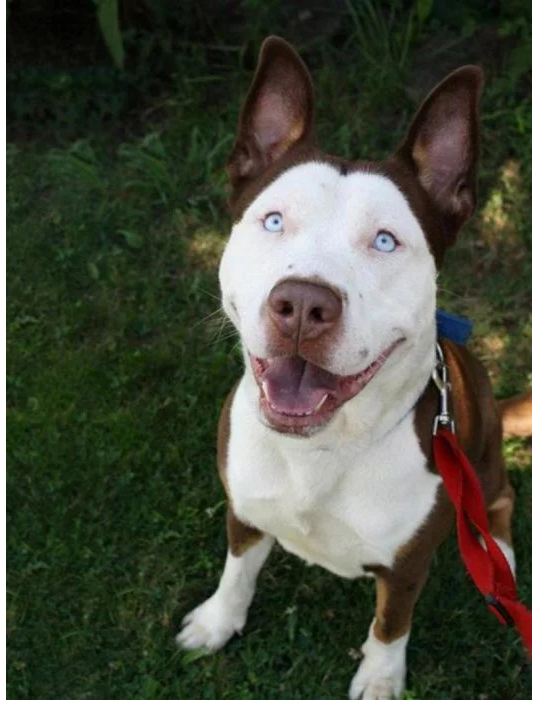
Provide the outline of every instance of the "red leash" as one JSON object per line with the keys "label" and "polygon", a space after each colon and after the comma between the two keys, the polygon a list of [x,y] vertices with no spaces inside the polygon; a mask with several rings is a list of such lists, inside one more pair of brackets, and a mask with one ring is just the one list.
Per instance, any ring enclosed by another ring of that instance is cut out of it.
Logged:
{"label": "red leash", "polygon": [[[438,361],[433,377],[441,396],[441,410],[434,423],[433,451],[435,464],[443,480],[445,488],[456,510],[457,537],[461,556],[466,568],[477,588],[483,595],[488,607],[501,623],[513,626],[517,629],[531,658],[531,611],[519,601],[514,577],[505,556],[490,533],[483,495],[478,477],[460,446],[455,433],[454,423],[448,411],[448,400],[450,387],[446,362],[439,343],[437,347]],[[479,537],[485,545],[480,544]]]}

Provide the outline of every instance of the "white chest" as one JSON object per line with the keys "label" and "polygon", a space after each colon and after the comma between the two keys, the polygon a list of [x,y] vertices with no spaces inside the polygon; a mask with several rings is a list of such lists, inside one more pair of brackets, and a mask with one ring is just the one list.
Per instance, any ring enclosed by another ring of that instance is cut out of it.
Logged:
{"label": "white chest", "polygon": [[440,479],[428,471],[414,428],[414,413],[409,414],[383,438],[374,443],[345,442],[338,434],[336,438],[288,439],[265,428],[250,410],[239,386],[233,405],[227,467],[227,474],[234,510],[239,518],[275,537],[284,548],[306,560],[347,578],[363,575],[363,564],[392,565],[396,551],[408,541],[422,524],[433,506]]}

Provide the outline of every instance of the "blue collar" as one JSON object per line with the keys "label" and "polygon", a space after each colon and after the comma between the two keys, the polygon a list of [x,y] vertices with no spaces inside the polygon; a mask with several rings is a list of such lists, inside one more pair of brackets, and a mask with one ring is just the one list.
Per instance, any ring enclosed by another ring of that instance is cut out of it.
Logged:
{"label": "blue collar", "polygon": [[458,344],[465,344],[471,335],[473,326],[472,321],[466,318],[446,312],[438,308],[436,312],[437,332],[439,338],[446,338]]}

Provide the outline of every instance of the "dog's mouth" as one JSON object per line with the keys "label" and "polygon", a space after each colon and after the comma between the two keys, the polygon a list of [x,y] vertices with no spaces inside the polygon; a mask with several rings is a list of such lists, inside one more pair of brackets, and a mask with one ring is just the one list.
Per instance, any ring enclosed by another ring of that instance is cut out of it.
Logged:
{"label": "dog's mouth", "polygon": [[394,351],[406,339],[400,338],[390,345],[364,370],[354,375],[340,376],[332,373],[310,362],[298,355],[289,357],[261,358],[250,355],[254,375],[260,390],[260,408],[269,425],[278,431],[295,434],[307,434],[329,422],[333,415],[344,403],[357,395],[372,380]]}

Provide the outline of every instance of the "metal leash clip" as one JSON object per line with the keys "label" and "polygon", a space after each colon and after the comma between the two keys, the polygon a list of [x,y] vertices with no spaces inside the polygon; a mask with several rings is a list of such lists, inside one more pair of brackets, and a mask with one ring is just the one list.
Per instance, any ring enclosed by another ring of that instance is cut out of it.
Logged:
{"label": "metal leash clip", "polygon": [[449,381],[448,369],[443,351],[439,343],[437,341],[436,346],[437,362],[432,374],[432,378],[440,394],[440,412],[435,416],[433,426],[433,435],[436,435],[439,427],[447,427],[455,435],[455,423],[449,411],[449,393],[451,389],[451,385]]}

